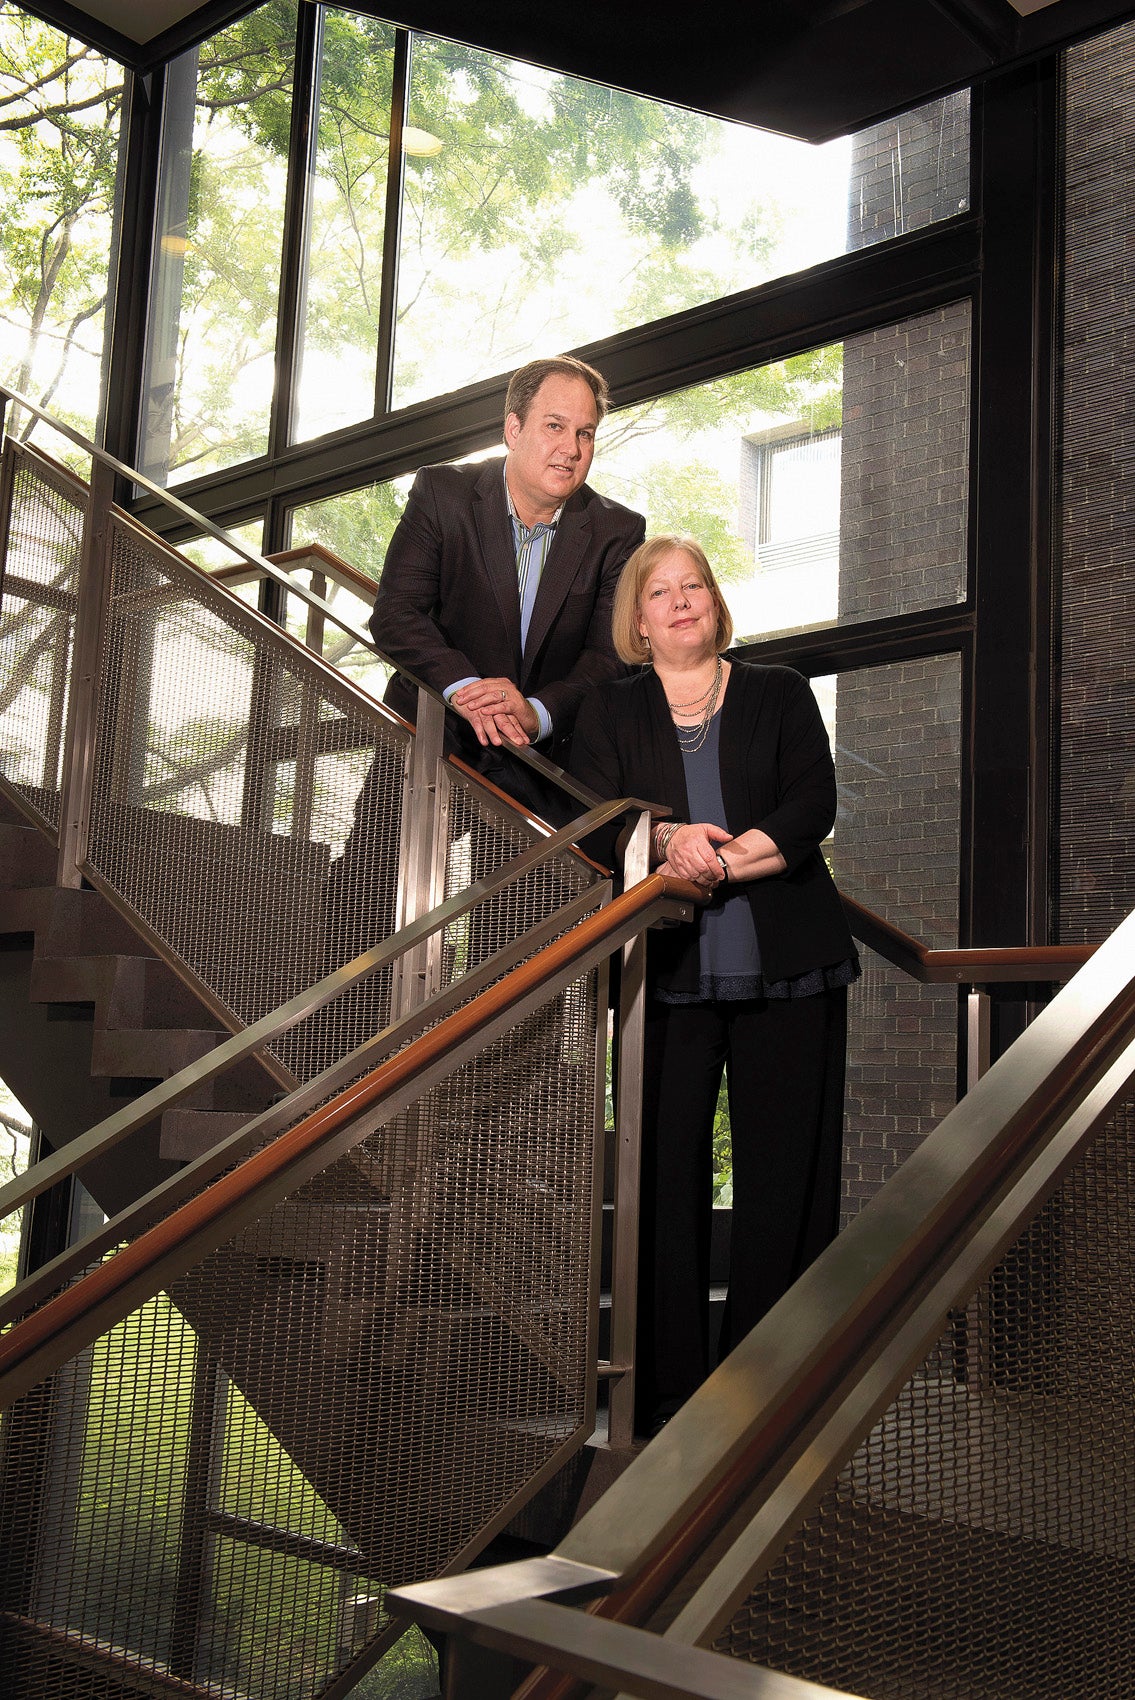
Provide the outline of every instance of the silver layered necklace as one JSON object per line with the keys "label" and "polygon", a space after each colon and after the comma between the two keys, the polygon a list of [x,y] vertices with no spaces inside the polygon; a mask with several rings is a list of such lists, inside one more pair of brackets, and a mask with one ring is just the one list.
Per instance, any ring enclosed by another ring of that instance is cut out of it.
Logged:
{"label": "silver layered necklace", "polygon": [[[667,698],[680,750],[684,755],[696,753],[705,743],[720,695],[723,673],[723,664],[720,655],[716,659],[716,665],[713,679],[707,690],[689,702],[676,703]],[[695,708],[705,703],[698,721],[688,725],[680,724],[676,717],[679,712]]]}

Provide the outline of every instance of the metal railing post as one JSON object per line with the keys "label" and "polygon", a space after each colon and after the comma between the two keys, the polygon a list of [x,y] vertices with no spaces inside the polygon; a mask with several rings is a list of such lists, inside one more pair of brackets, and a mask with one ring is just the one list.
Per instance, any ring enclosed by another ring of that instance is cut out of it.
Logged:
{"label": "metal railing post", "polygon": [[[325,632],[325,618],[319,609],[308,605],[304,642],[307,647],[322,658]],[[310,589],[314,595],[326,599],[328,594],[328,581],[326,575],[313,569],[311,570]]]}
{"label": "metal railing post", "polygon": [[966,1048],[966,1091],[971,1091],[990,1067],[991,1057],[991,1000],[987,990],[978,986],[971,986],[967,999]]}
{"label": "metal railing post", "polygon": [[[610,1382],[608,1443],[613,1447],[630,1447],[634,1434],[636,1314],[637,1302],[644,1024],[645,1020],[645,971],[647,936],[644,931],[624,946],[616,1027],[618,1055],[615,1115],[615,1157],[610,1342],[610,1360],[614,1373]],[[624,855],[624,889],[629,889],[648,875],[651,815],[644,809],[632,831]]]}
{"label": "metal railing post", "polygon": [[61,886],[80,887],[87,853],[97,734],[98,680],[108,588],[110,512],[114,497],[115,472],[96,457],[92,465],[80,560],[72,684],[62,773],[57,881]]}
{"label": "metal railing post", "polygon": [[[416,734],[410,744],[405,782],[398,878],[396,925],[398,931],[427,911],[434,904],[434,895],[444,862],[448,811],[441,798],[445,711],[442,703],[423,689],[418,690]],[[396,967],[391,1009],[396,1017],[407,1014],[429,995],[432,968],[439,957],[439,946],[432,941],[412,949]]]}

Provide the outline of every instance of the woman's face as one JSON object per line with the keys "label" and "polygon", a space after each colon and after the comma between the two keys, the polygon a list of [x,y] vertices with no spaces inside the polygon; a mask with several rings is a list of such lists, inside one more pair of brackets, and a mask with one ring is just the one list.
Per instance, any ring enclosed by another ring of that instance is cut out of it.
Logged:
{"label": "woman's face", "polygon": [[660,558],[642,587],[638,611],[640,634],[649,640],[654,658],[665,663],[695,662],[715,653],[718,620],[715,602],[696,561],[684,551],[674,547]]}

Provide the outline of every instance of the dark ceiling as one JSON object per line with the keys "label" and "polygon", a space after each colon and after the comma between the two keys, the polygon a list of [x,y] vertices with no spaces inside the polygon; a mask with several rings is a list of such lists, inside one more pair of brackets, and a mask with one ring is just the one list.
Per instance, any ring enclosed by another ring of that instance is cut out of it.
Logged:
{"label": "dark ceiling", "polygon": [[[764,0],[706,0],[679,10],[654,0],[584,0],[566,8],[536,5],[527,0],[396,0],[374,5],[354,0],[355,5],[400,23],[704,111],[818,141],[845,133],[1135,14],[1135,0]],[[136,69],[148,70],[253,6],[249,0],[100,0],[20,0],[24,7],[86,39]]]}

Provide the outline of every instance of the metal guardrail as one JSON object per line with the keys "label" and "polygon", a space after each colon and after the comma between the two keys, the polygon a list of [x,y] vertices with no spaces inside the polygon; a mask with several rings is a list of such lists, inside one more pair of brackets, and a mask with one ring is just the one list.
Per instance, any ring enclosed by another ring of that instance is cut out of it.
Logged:
{"label": "metal guardrail", "polygon": [[[188,1098],[371,975],[419,947],[517,880],[547,856],[557,854],[635,805],[624,800],[596,807],[546,841],[516,856],[491,875],[477,881],[313,985],[129,1103],[102,1122],[0,1186],[0,1219],[5,1217]],[[580,894],[580,898],[495,953],[492,957],[364,1043],[360,1054],[350,1053],[317,1078],[321,1090],[381,1059],[377,1052],[402,1047],[422,1025],[467,1000],[526,955],[607,900],[609,887],[602,883]],[[287,1105],[292,1113],[299,1107],[292,1096]],[[4,1319],[4,1302],[0,1298],[0,1327]]]}
{"label": "metal guardrail", "polygon": [[[352,1079],[374,1067],[404,1068],[400,1046],[431,1021],[446,1035],[469,997],[557,932],[577,932],[610,892],[602,874],[555,835],[442,755],[443,704],[423,688],[416,734],[112,505],[114,478],[135,475],[62,427],[93,459],[91,489],[34,450],[6,447],[0,516],[6,553],[0,671],[9,797],[59,846],[59,883],[90,882],[117,906],[237,1036],[177,1080],[78,1143],[80,1161],[243,1054],[266,1047],[287,1098],[21,1287],[4,1305],[6,1354],[57,1316],[81,1263],[124,1272],[112,1246],[175,1231],[155,1219],[231,1192],[233,1164],[274,1162],[298,1135],[288,1124],[332,1093],[351,1127],[251,1199],[225,1205],[223,1242],[172,1251],[86,1322],[82,1349],[64,1326],[28,1360],[8,1419],[1,1513],[11,1537],[0,1560],[0,1662],[23,1681],[27,1660],[127,1661],[158,1687],[211,1693],[217,1669],[267,1681],[257,1612],[225,1629],[223,1594],[210,1606],[211,1575],[236,1568],[252,1592],[265,1534],[307,1565],[305,1593],[272,1592],[279,1678],[299,1681],[287,1631],[302,1619],[321,1648],[314,1686],[371,1658],[397,1634],[381,1604],[391,1580],[462,1562],[593,1429],[599,1154],[607,1013],[600,945],[579,970],[437,1063],[424,1099],[420,1081],[360,1131]],[[312,1619],[326,1555],[371,1588]],[[114,1573],[121,1559],[146,1580],[87,1600],[85,1575]],[[138,1527],[124,1547],[103,1524],[107,1504],[124,1520],[131,1495]],[[4,1195],[8,1207],[68,1166],[54,1161]],[[427,1483],[451,1477],[450,1510],[425,1514]],[[69,1503],[61,1520],[46,1513],[42,1466]],[[153,1417],[125,1415],[138,1387],[157,1388]],[[227,540],[256,572],[290,583],[280,569]],[[94,1445],[109,1479],[92,1496],[86,1462]],[[239,1516],[217,1496],[226,1481],[242,1482]],[[172,1467],[178,1484],[168,1508],[153,1480]],[[174,1633],[159,1606],[173,1564]],[[171,1421],[191,1463],[169,1466]],[[119,1463],[112,1436],[128,1422],[135,1438]],[[142,1559],[147,1522],[166,1558]],[[43,1399],[68,1413],[65,1425],[40,1420]],[[345,625],[336,609],[305,593],[314,613]],[[617,1305],[625,1342],[634,1288]],[[53,1548],[60,1540],[83,1547],[81,1564]],[[627,807],[605,804],[575,830]],[[276,1501],[262,1499],[266,1456]],[[301,1516],[285,1502],[313,1493]],[[629,1350],[612,1367],[630,1376]]]}
{"label": "metal guardrail", "polygon": [[[325,1100],[284,1133],[265,1143],[261,1125],[256,1149],[233,1166],[249,1135],[243,1130],[195,1167],[191,1181],[179,1176],[164,1193],[159,1221],[142,1232],[125,1212],[68,1257],[88,1265],[96,1252],[110,1255],[53,1299],[29,1307],[29,1286],[23,1282],[4,1307],[26,1313],[0,1337],[0,1410],[8,1405],[106,1328],[122,1320],[139,1297],[148,1298],[210,1252],[236,1222],[290,1194],[306,1178],[310,1152],[320,1166],[373,1133],[555,994],[658,920],[688,919],[701,894],[686,882],[654,874],[599,911],[571,915],[559,938],[526,952],[527,960],[508,968],[497,958],[476,978],[494,983],[447,991],[363,1047],[367,1071],[349,1087],[332,1092],[342,1066],[320,1076],[307,1095]],[[13,1184],[29,1197],[58,1177],[38,1166]],[[171,1194],[189,1191],[193,1196],[167,1210]],[[192,1085],[194,1071],[186,1069],[177,1093]],[[283,1115],[294,1123],[298,1106],[293,1098]],[[345,1128],[350,1130],[341,1148],[329,1142]],[[221,1174],[204,1185],[209,1168]],[[48,1355],[41,1355],[44,1341],[54,1342]],[[127,1248],[112,1249],[129,1235]],[[104,1294],[118,1295],[110,1306]]]}
{"label": "metal guardrail", "polygon": [[[322,1103],[246,1155],[249,1129],[80,1249],[88,1270],[53,1298],[44,1297],[0,1338],[0,1405],[5,1406],[5,1468],[0,1477],[0,1647],[10,1681],[62,1697],[75,1659],[166,1692],[346,1695],[371,1660],[405,1629],[385,1611],[385,1592],[400,1575],[460,1568],[593,1429],[597,1254],[595,1178],[602,1076],[594,1016],[606,1003],[599,963],[654,920],[688,913],[696,891],[657,875],[562,931],[559,938],[447,1014],[451,991],[366,1048],[386,1060],[337,1093],[326,1075],[305,1090]],[[262,1607],[225,1611],[222,1570],[245,1601],[258,1589]],[[279,1585],[257,1581],[265,1550],[288,1560]],[[297,1664],[296,1623],[305,1626],[306,1669]],[[410,1045],[398,1043],[424,1017],[427,1029]],[[45,1493],[68,1510],[49,1519]]]}
{"label": "metal guardrail", "polygon": [[[314,550],[284,551],[280,560],[258,553],[205,515],[200,514],[170,490],[110,454],[16,390],[0,384],[0,419],[11,405],[28,413],[92,459],[92,475],[90,483],[93,498],[78,546],[89,554],[98,552],[117,479],[155,498],[198,533],[219,543],[243,564],[232,575],[237,583],[245,574],[273,582],[302,602],[312,615],[350,636],[362,648],[371,650],[392,669],[396,665],[375,646],[372,637],[314,589],[297,585],[292,571],[300,554],[310,560]],[[530,747],[514,750],[516,758],[573,798],[589,806],[597,800],[571,776]],[[334,564],[331,577],[357,581],[365,577],[327,552],[315,551]],[[405,667],[400,669],[404,677],[429,699],[446,705],[432,688]],[[206,575],[223,583],[229,575],[223,570]]]}
{"label": "metal guardrail", "polygon": [[[218,588],[220,581],[248,576],[269,577],[303,598],[308,608],[308,638],[322,638],[321,624],[327,619],[365,645],[369,640],[318,592],[297,587],[284,565],[256,555],[154,485],[149,488],[207,534],[218,538],[244,559],[245,567],[212,576],[213,584],[112,506],[114,477],[146,482],[63,427],[63,433],[94,456],[91,498],[87,501],[76,479],[31,450],[9,455],[5,463],[3,522],[10,564],[14,537],[22,570],[8,572],[6,588],[37,609],[37,627],[23,633],[23,647],[9,676],[20,686],[34,680],[36,734],[29,773],[16,784],[28,813],[59,837],[62,878],[73,883],[85,875],[156,934],[160,927],[136,908],[123,874],[165,852],[191,875],[199,874],[203,856],[239,874],[244,897],[257,863],[224,854],[223,845],[243,841],[280,855],[278,840],[310,840],[313,822],[327,809],[328,773],[337,765],[350,767],[351,782],[338,787],[338,829],[324,834],[324,842],[347,843],[359,826],[346,807],[363,781],[367,764],[385,768],[371,800],[376,824],[369,855],[403,870],[402,882],[383,896],[382,925],[401,923],[401,940],[413,948],[404,973],[386,978],[381,1005],[350,1004],[356,985],[381,978],[396,954],[379,947],[346,968],[321,973],[322,990],[309,997],[305,989],[326,956],[326,934],[311,938],[306,956],[293,964],[305,987],[287,999],[266,966],[259,989],[261,1012],[243,1036],[231,1042],[234,1056],[289,1031],[307,1031],[306,1047],[276,1053],[279,1078],[288,1085],[305,1076],[308,1083],[285,1111],[278,1107],[177,1181],[187,1194],[220,1181],[217,1171],[271,1136],[318,1096],[318,1088],[335,1091],[353,1068],[366,1068],[426,1019],[440,1017],[473,987],[502,969],[517,947],[503,942],[502,926],[491,918],[465,925],[470,909],[455,894],[472,878],[482,900],[489,900],[512,882],[491,874],[503,856],[530,871],[557,864],[551,884],[531,892],[526,922],[510,911],[506,930],[510,938],[529,921],[538,936],[555,928],[559,920],[578,919],[595,900],[594,873],[565,880],[564,870],[583,867],[576,859],[563,860],[561,839],[538,844],[543,829],[533,822],[518,824],[497,811],[491,792],[440,760],[443,708],[423,687],[417,739],[411,745],[407,730],[343,681],[333,680],[275,628]],[[153,690],[155,678],[166,683],[180,671],[167,662],[187,642],[179,626],[181,611],[192,605],[195,622],[211,622],[209,669],[224,681],[237,671],[248,703],[247,725],[239,731],[214,725],[191,752],[170,748],[169,729],[184,724]],[[1071,953],[927,952],[863,910],[854,929],[890,962],[899,960],[923,982],[1030,981],[1071,971]],[[621,1227],[615,1245],[617,1290],[623,1294],[612,1330],[612,1367],[621,1373],[612,1395],[612,1434],[629,1436],[629,1412],[633,1391],[630,1340],[635,1259],[634,1206],[637,1195],[636,1141],[621,1122],[618,1148],[622,1159],[618,1181]],[[407,1110],[411,1122],[378,1157],[366,1157],[374,1186],[382,1187],[400,1164],[408,1182],[390,1219],[399,1242],[410,1243],[433,1208],[414,1173],[423,1165],[437,1179],[432,1132],[425,1137],[415,1111]],[[632,951],[624,968],[624,1020],[629,1062],[621,1077],[623,1118],[632,1119],[639,1081],[634,1062],[636,1025],[641,1023],[642,959]],[[287,1228],[249,1229],[266,1262],[282,1268],[310,1262],[316,1239],[293,1222]],[[327,874],[330,856],[317,872],[295,855],[281,874],[281,862],[273,861],[267,885],[275,896],[292,881],[295,910]],[[316,1263],[329,1269],[339,1257],[339,1291],[343,1291],[340,1249],[352,1176],[344,1175],[341,1196]],[[230,995],[185,957],[186,974],[233,1027],[249,1016],[232,1008]],[[203,829],[192,809],[179,818],[170,800],[206,779],[211,781],[213,818]],[[479,1294],[482,1307],[492,1308],[476,1253],[455,1255],[451,1237],[446,1266]],[[324,1322],[332,1358],[353,1352],[367,1328],[345,1315],[339,1326]],[[142,1202],[129,1224],[120,1222],[82,1252],[87,1258],[104,1256],[116,1232],[143,1233],[147,1211],[159,1207],[155,1197]],[[477,1633],[512,1636],[514,1645],[530,1645],[531,1614],[524,1628],[518,1618],[503,1626],[482,1613],[474,1627]],[[25,1289],[23,1302],[38,1305],[46,1299],[51,1285],[72,1278],[75,1258],[42,1273],[34,1292]],[[645,1657],[655,1686],[642,1692],[713,1692],[717,1689],[660,1689],[657,1682],[674,1679],[684,1654],[662,1675],[654,1653],[636,1641],[634,1658]],[[367,1560],[362,1548],[338,1535],[324,1540],[309,1533],[295,1540],[306,1550],[355,1554]],[[131,834],[131,810],[164,817],[157,842],[144,842]],[[548,1370],[549,1342],[525,1322],[518,1333],[522,1347]],[[646,825],[642,820],[631,848],[628,884],[646,872]],[[341,1010],[330,1044],[326,1022],[316,1044],[311,1038],[313,1018],[330,1004]],[[78,685],[70,694],[69,731],[64,728],[66,664],[75,651]],[[358,1488],[346,1479],[351,1473],[340,1460],[337,1491],[351,1508]],[[292,1422],[270,1390],[264,1397],[278,1430]],[[292,1426],[298,1453],[305,1458],[316,1443],[314,1434]],[[238,1380],[255,1384],[265,1370],[243,1362]],[[529,751],[520,756],[552,778],[564,778]],[[215,1505],[205,1504],[206,1523],[216,1530],[225,1519]],[[166,748],[155,755],[153,724],[164,729]],[[734,1494],[738,1479],[725,1471],[720,1491]],[[380,1036],[354,1050],[361,1028]],[[11,499],[23,489],[23,508],[17,499],[17,523],[11,521]],[[200,894],[194,891],[184,906],[187,911],[201,909]],[[625,1648],[638,1632],[619,1630],[615,1637]],[[404,1329],[415,1329],[411,1308],[402,1312]],[[260,950],[262,959],[289,954],[272,947]],[[515,1176],[501,1194],[516,1202]],[[171,771],[156,770],[156,762],[175,756]],[[166,665],[154,665],[162,642],[166,643]],[[401,1274],[386,1272],[387,1290],[405,1276]],[[337,570],[331,557],[321,563],[333,580]],[[0,625],[0,649],[13,630]],[[339,959],[356,954],[339,941]],[[684,1453],[670,1457],[671,1466],[687,1461]],[[184,1081],[168,1090],[174,1095],[188,1087]],[[569,1644],[579,1615],[572,1613]],[[142,1298],[142,1284],[127,1295]],[[547,1606],[553,1617],[567,1608]],[[472,1083],[473,1102],[483,1089]],[[595,1665],[610,1675],[615,1666]],[[311,565],[311,551],[302,552],[306,564]],[[197,1313],[188,1299],[185,1314]],[[240,940],[243,963],[249,955]],[[405,1151],[414,1153],[405,1168]],[[453,845],[464,847],[455,859]],[[99,1140],[114,1132],[103,1128]]]}
{"label": "metal guardrail", "polygon": [[[860,1694],[990,1693],[989,1672],[1005,1663],[994,1618],[999,1600],[1008,1620],[1045,1600],[1052,1622],[1026,1614],[1050,1691],[1081,1692],[1078,1660],[1093,1645],[1093,1685],[1124,1687],[1135,1661],[1131,1635],[1113,1628],[1114,1600],[1080,1589],[1071,1607],[1065,1584],[1078,1563],[1100,1585],[1110,1554],[1122,1567],[1134,1509],[1129,1424],[1119,1415],[1132,1357],[1133,1300],[1116,1282],[1128,1263],[1134,1196],[1126,1123],[1092,1143],[1129,1092],[1135,1063],[1135,916],[1129,918],[547,1558],[396,1591],[391,1604],[413,1619],[569,1674],[526,1683],[526,1700],[579,1693],[579,1681],[644,1696]],[[949,1612],[952,1588],[967,1601],[983,1599],[983,1629],[971,1636]],[[644,1628],[680,1581],[679,1599],[657,1632]],[[725,1676],[723,1651],[747,1665]]]}

